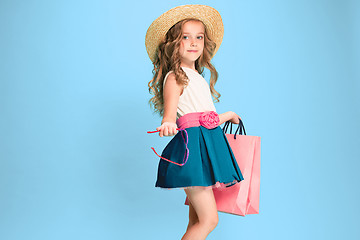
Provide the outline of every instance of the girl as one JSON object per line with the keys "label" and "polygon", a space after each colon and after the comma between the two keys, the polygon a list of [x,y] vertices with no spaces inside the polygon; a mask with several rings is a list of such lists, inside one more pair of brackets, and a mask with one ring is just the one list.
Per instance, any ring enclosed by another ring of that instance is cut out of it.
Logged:
{"label": "girl", "polygon": [[[203,5],[183,5],[171,9],[160,16],[152,23],[147,31],[145,44],[150,58],[154,65],[154,77],[149,83],[149,92],[155,95],[149,101],[162,118],[161,126],[156,128],[160,137],[167,136],[174,136],[163,151],[160,157],[156,187],[160,187],[165,189],[180,188],[184,190],[189,200],[189,222],[182,240],[204,240],[216,226],[218,222],[218,214],[212,188],[217,187],[228,187],[239,182],[244,179],[225,135],[220,126],[224,122],[229,121],[238,125],[240,117],[235,113],[230,111],[217,115],[212,96],[219,102],[220,94],[213,88],[219,75],[210,61],[218,49],[222,41],[223,33],[223,26],[220,14],[213,8]],[[211,71],[210,87],[202,75],[204,66]]]}

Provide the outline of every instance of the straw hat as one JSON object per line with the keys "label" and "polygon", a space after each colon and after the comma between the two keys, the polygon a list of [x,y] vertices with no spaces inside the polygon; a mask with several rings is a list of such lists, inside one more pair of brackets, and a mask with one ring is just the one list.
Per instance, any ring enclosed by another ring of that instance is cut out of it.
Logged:
{"label": "straw hat", "polygon": [[213,40],[216,44],[213,56],[215,55],[221,44],[223,36],[224,30],[222,19],[218,11],[212,7],[204,5],[195,4],[193,5],[183,5],[175,7],[171,9],[164,13],[152,22],[146,33],[145,40],[145,44],[147,52],[152,62],[156,61],[155,60],[155,54],[158,46],[163,39],[164,39],[167,32],[173,25],[182,20],[188,18],[194,18],[199,20],[203,22],[206,27],[209,38]]}

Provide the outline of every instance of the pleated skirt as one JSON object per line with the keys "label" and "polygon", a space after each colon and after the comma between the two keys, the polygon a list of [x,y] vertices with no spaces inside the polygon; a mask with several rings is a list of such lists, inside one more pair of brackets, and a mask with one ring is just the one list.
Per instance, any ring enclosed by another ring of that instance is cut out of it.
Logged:
{"label": "pleated skirt", "polygon": [[[163,189],[186,188],[199,186],[216,188],[219,187],[230,187],[244,179],[235,157],[225,134],[219,125],[211,130],[203,126],[197,126],[193,127],[185,128],[188,136],[188,142],[187,147],[189,151],[185,165],[180,166],[160,158],[158,166],[157,178],[155,186]],[[166,146],[162,152],[161,156],[172,161],[180,164],[184,162],[184,155],[186,148],[183,137],[184,131],[178,131]]]}

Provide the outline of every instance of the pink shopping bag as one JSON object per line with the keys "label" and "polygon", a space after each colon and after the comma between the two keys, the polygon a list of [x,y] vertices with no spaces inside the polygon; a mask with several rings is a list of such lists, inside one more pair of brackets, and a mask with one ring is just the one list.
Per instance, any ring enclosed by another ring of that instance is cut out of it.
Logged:
{"label": "pink shopping bag", "polygon": [[[260,180],[260,143],[261,138],[258,136],[252,136],[246,135],[245,129],[242,120],[239,119],[240,122],[235,134],[231,134],[232,130],[232,122],[230,128],[230,134],[226,133],[228,127],[230,122],[226,122],[223,129],[244,178],[245,179],[240,182],[227,188],[222,186],[217,188],[213,188],[213,191],[217,206],[218,211],[237,215],[244,216],[247,214],[259,214]],[[188,205],[188,199],[186,196],[185,205]],[[242,135],[242,130],[244,131],[244,135]],[[237,133],[240,128],[239,135]]]}

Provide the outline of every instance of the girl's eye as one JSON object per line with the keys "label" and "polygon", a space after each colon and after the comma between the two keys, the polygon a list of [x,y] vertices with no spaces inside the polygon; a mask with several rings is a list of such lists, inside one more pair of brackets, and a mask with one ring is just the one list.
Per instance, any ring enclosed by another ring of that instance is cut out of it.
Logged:
{"label": "girl's eye", "polygon": [[[189,37],[187,36],[183,36],[184,39],[187,39]],[[203,37],[204,36],[199,36],[198,39],[202,39]]]}

